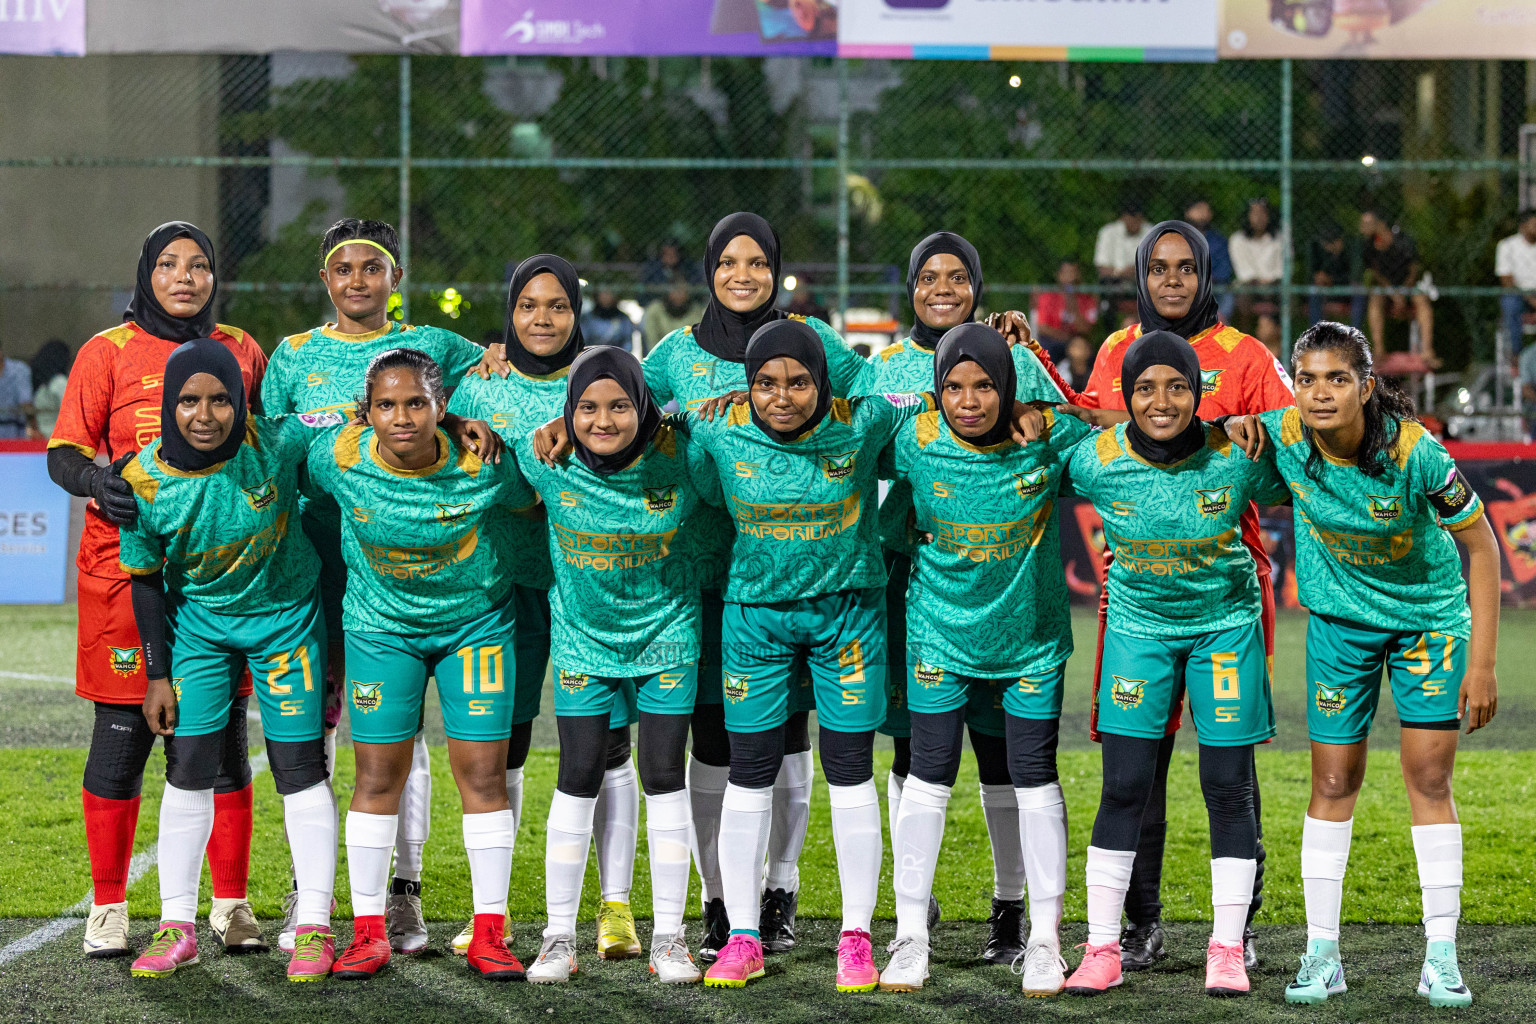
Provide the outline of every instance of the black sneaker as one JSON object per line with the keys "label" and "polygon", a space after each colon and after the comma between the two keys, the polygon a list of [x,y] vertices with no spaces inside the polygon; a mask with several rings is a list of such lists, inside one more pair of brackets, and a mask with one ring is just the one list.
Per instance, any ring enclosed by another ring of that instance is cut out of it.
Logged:
{"label": "black sneaker", "polygon": [[780,888],[765,891],[762,896],[760,916],[760,934],[764,953],[777,953],[789,951],[795,946],[795,924],[798,905],[797,894]]}
{"label": "black sneaker", "polygon": [[704,933],[698,953],[698,960],[705,963],[713,963],[729,940],[730,927],[723,899],[708,900],[703,909]]}
{"label": "black sneaker", "polygon": [[1126,971],[1138,971],[1150,968],[1153,964],[1167,956],[1164,946],[1164,935],[1159,919],[1141,926],[1128,924],[1123,929],[1120,937],[1122,969]]}
{"label": "black sneaker", "polygon": [[930,893],[928,908],[927,926],[930,931],[939,923],[941,916],[941,908],[939,903],[934,895]]}
{"label": "black sneaker", "polygon": [[993,964],[1011,964],[1023,951],[1024,900],[1001,900],[993,898],[988,922],[989,932],[981,957],[986,962]]}
{"label": "black sneaker", "polygon": [[1243,939],[1245,970],[1250,971],[1256,970],[1259,964],[1259,959],[1256,946],[1256,933],[1252,927],[1245,927]]}

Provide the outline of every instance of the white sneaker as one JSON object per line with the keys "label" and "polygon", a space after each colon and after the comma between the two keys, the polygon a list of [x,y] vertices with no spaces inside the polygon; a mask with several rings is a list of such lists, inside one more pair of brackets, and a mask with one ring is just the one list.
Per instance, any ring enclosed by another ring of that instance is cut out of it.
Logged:
{"label": "white sneaker", "polygon": [[391,949],[396,952],[407,954],[419,952],[428,944],[428,935],[422,912],[419,883],[406,883],[402,892],[391,891],[386,898],[386,931]]}
{"label": "white sneaker", "polygon": [[1066,964],[1060,954],[1059,947],[1043,941],[1030,942],[1025,950],[1016,958],[1011,968],[1015,974],[1022,974],[1022,991],[1026,997],[1045,998],[1058,996],[1066,986]]}
{"label": "white sneaker", "polygon": [[296,915],[298,895],[297,890],[291,890],[284,896],[282,906],[284,917],[278,941],[279,949],[285,952],[292,953],[295,945],[297,924]]}
{"label": "white sneaker", "polygon": [[213,898],[209,916],[209,925],[216,939],[228,953],[264,952],[268,949],[250,902],[246,899],[227,899]]}
{"label": "white sneaker", "polygon": [[91,958],[108,958],[128,955],[133,952],[128,943],[128,918],[126,901],[102,905],[92,904],[87,920],[82,950]]}
{"label": "white sneaker", "polygon": [[885,970],[880,973],[879,988],[884,991],[903,992],[913,992],[921,990],[929,977],[929,958],[930,948],[927,942],[918,938],[909,936],[897,938],[888,945],[887,950],[892,955]]}
{"label": "white sneaker", "polygon": [[575,935],[564,934],[544,938],[538,958],[526,970],[526,979],[530,984],[565,983],[577,970],[575,950]]}
{"label": "white sneaker", "polygon": [[650,969],[659,982],[666,984],[687,984],[700,982],[702,975],[687,948],[684,931],[669,935],[653,935],[650,953]]}
{"label": "white sneaker", "polygon": [[[474,924],[471,920],[452,941],[450,947],[452,954],[459,956],[466,956],[474,935]],[[515,936],[513,926],[508,913],[504,918],[504,944],[509,951],[513,947]]]}

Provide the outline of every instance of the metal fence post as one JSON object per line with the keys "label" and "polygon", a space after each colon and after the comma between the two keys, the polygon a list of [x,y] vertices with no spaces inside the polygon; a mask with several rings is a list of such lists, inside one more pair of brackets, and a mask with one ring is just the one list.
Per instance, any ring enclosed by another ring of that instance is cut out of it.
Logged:
{"label": "metal fence post", "polygon": [[[410,183],[411,161],[411,55],[405,54],[399,58],[399,118],[400,126],[399,149],[399,192],[398,233],[402,266],[409,267],[411,256],[411,187]],[[400,314],[402,322],[409,322],[410,312],[408,285],[402,288]]]}
{"label": "metal fence post", "polygon": [[1283,263],[1281,284],[1280,327],[1283,360],[1288,363],[1292,344],[1292,315],[1295,236],[1293,230],[1293,183],[1292,179],[1293,137],[1293,104],[1292,59],[1286,58],[1281,61],[1280,186],[1281,198],[1281,227],[1284,244],[1282,250]]}
{"label": "metal fence post", "polygon": [[840,325],[845,331],[849,294],[849,260],[850,256],[848,179],[849,171],[849,96],[848,63],[846,59],[836,58],[838,73],[837,187],[837,307]]}

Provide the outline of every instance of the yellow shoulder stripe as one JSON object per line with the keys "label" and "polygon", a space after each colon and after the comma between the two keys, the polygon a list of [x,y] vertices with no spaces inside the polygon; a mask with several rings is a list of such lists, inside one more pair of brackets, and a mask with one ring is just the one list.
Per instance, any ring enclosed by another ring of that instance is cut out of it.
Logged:
{"label": "yellow shoulder stripe", "polygon": [[677,458],[677,437],[676,432],[672,427],[664,425],[658,429],[653,442],[658,452],[668,458]]}
{"label": "yellow shoulder stripe", "polygon": [[287,344],[291,350],[296,351],[309,341],[312,336],[312,332],[305,332],[297,334],[291,335],[283,339],[283,342]]}
{"label": "yellow shoulder stripe", "polygon": [[466,447],[458,446],[454,441],[455,445],[458,449],[458,455],[456,461],[457,468],[472,478],[477,477],[484,464],[478,455]]}
{"label": "yellow shoulder stripe", "polygon": [[1096,442],[1096,451],[1101,461],[1101,465],[1106,465],[1125,454],[1116,436],[1116,432],[1112,429],[1107,429],[1101,432]]}
{"label": "yellow shoulder stripe", "polygon": [[242,329],[228,325],[215,323],[216,330],[221,331],[238,343],[243,342],[249,337]]}
{"label": "yellow shoulder stripe", "polygon": [[1105,341],[1102,347],[1102,352],[1107,352],[1113,349],[1117,345],[1126,340],[1131,328],[1122,328],[1109,336]]}
{"label": "yellow shoulder stripe", "polygon": [[1222,329],[1214,336],[1214,340],[1221,346],[1224,351],[1230,353],[1240,344],[1247,335],[1233,327],[1224,325]]}
{"label": "yellow shoulder stripe", "polygon": [[835,397],[832,402],[829,414],[833,419],[844,424],[851,424],[852,418],[851,405],[847,399]]}
{"label": "yellow shoulder stripe", "polygon": [[120,349],[124,347],[128,341],[132,339],[134,333],[131,327],[124,323],[112,328],[99,332],[97,336],[106,339]]}
{"label": "yellow shoulder stripe", "polygon": [[920,449],[935,441],[941,434],[940,424],[942,419],[938,411],[928,411],[919,414],[915,420],[916,441]]}
{"label": "yellow shoulder stripe", "polygon": [[1299,443],[1303,440],[1303,426],[1299,410],[1294,407],[1285,410],[1281,422],[1280,442],[1281,446],[1289,446]]}
{"label": "yellow shoulder stripe", "polygon": [[1392,458],[1400,470],[1406,469],[1412,450],[1428,434],[1422,424],[1415,420],[1405,420],[1400,423],[1399,432],[1392,449]]}
{"label": "yellow shoulder stripe", "polygon": [[361,459],[361,437],[365,428],[361,425],[349,425],[339,433],[333,447],[333,455],[339,469],[345,471],[355,467]]}
{"label": "yellow shoulder stripe", "polygon": [[122,478],[129,483],[137,496],[149,503],[154,503],[160,483],[144,469],[136,457],[127,463],[121,471]]}
{"label": "yellow shoulder stripe", "polygon": [[1233,447],[1224,430],[1211,425],[1207,429],[1207,447],[1211,448],[1224,457],[1230,457]]}
{"label": "yellow shoulder stripe", "polygon": [[905,350],[904,343],[898,342],[881,349],[878,355],[882,362],[887,362],[892,358]]}
{"label": "yellow shoulder stripe", "polygon": [[751,424],[750,411],[750,400],[741,404],[728,406],[726,423],[730,426],[742,426]]}

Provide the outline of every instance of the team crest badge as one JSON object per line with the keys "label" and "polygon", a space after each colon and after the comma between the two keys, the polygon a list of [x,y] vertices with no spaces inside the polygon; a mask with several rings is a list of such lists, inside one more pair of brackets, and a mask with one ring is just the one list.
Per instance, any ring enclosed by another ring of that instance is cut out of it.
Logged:
{"label": "team crest badge", "polygon": [[914,666],[913,672],[914,678],[919,684],[927,689],[940,684],[944,679],[945,671],[942,667],[934,666],[923,662],[919,659]]}
{"label": "team crest badge", "polygon": [[748,696],[749,675],[739,675],[723,672],[723,689],[724,695],[731,703],[740,703]]}
{"label": "team crest badge", "polygon": [[141,663],[141,650],[138,646],[123,648],[108,646],[111,670],[116,674],[122,676],[132,676],[139,671]]}
{"label": "team crest badge", "polygon": [[353,680],[352,685],[351,701],[354,707],[359,711],[365,714],[376,710],[382,703],[381,683],[364,683]]}
{"label": "team crest badge", "polygon": [[1220,369],[1205,370],[1200,370],[1201,379],[1201,395],[1209,395],[1215,392],[1219,387],[1219,380],[1224,371]]}
{"label": "team crest badge", "polygon": [[1318,710],[1326,717],[1331,717],[1341,712],[1344,708],[1347,702],[1343,687],[1328,687],[1319,682],[1317,686],[1315,701]]}
{"label": "team crest badge", "polygon": [[647,512],[660,515],[674,508],[677,500],[677,487],[674,485],[661,487],[643,487],[644,501],[645,507]]}
{"label": "team crest badge", "polygon": [[1230,505],[1230,498],[1231,484],[1222,487],[1213,489],[1196,489],[1195,494],[1201,514],[1207,516],[1215,516],[1227,510]]}
{"label": "team crest badge", "polygon": [[857,450],[835,455],[821,455],[821,468],[826,478],[833,482],[839,482],[847,478],[854,470]]}
{"label": "team crest badge", "polygon": [[1044,490],[1048,481],[1048,470],[1043,467],[1035,471],[1019,474],[1014,474],[1015,486],[1017,492],[1021,498],[1028,499],[1036,496]]}
{"label": "team crest badge", "polygon": [[259,484],[253,487],[241,489],[248,503],[253,510],[260,511],[271,505],[276,499],[276,492],[272,477],[270,476]]}
{"label": "team crest badge", "polygon": [[473,502],[447,504],[436,502],[437,514],[437,520],[446,525],[454,525],[464,520],[473,511]]}
{"label": "team crest badge", "polygon": [[1373,519],[1382,522],[1389,522],[1398,518],[1402,510],[1402,498],[1396,495],[1384,496],[1367,494],[1370,513]]}
{"label": "team crest badge", "polygon": [[1140,706],[1144,695],[1145,680],[1127,679],[1118,675],[1112,675],[1111,697],[1115,705],[1124,710],[1131,710]]}
{"label": "team crest badge", "polygon": [[589,674],[560,670],[558,674],[560,687],[566,692],[572,694],[579,693],[588,684]]}

